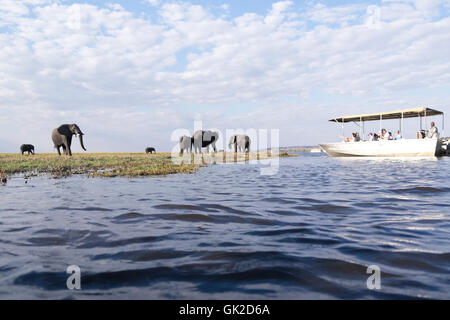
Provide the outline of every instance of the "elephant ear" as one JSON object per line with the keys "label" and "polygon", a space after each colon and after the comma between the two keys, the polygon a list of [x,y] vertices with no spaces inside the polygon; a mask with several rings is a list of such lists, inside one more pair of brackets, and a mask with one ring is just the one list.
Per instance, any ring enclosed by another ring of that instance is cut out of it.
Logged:
{"label": "elephant ear", "polygon": [[213,134],[209,131],[204,131],[203,135],[202,139],[203,137],[203,141],[211,141],[212,135]]}

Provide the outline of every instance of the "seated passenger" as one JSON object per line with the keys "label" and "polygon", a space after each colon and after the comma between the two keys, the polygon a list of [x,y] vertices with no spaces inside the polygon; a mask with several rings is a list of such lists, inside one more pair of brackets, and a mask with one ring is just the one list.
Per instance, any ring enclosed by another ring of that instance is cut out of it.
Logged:
{"label": "seated passenger", "polygon": [[395,140],[399,140],[402,139],[402,136],[399,130],[397,130],[395,136]]}
{"label": "seated passenger", "polygon": [[381,139],[385,140],[389,140],[390,135],[389,134],[386,129],[382,129],[381,134]]}
{"label": "seated passenger", "polygon": [[360,141],[355,139],[358,139],[359,139],[359,135],[358,138],[357,138],[357,134],[356,133],[352,133],[352,136],[348,138],[344,138],[346,139],[343,141],[347,142],[351,142]]}
{"label": "seated passenger", "polygon": [[437,127],[436,127],[434,122],[431,122],[431,127],[428,131],[427,129],[428,134],[428,138],[439,138],[439,133]]}
{"label": "seated passenger", "polygon": [[359,133],[355,132],[357,133],[353,133],[354,142],[358,142],[362,140],[361,139],[359,135]]}

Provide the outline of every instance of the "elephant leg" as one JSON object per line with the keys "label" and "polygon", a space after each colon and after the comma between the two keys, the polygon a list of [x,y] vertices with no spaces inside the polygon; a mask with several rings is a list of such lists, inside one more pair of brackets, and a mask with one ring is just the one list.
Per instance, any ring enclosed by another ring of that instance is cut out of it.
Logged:
{"label": "elephant leg", "polygon": [[57,146],[56,148],[59,156],[60,154],[61,156],[60,147],[60,146]]}
{"label": "elephant leg", "polygon": [[69,145],[68,141],[66,136],[62,135],[61,137],[62,139],[62,143],[61,145],[63,149],[64,155],[68,155]]}

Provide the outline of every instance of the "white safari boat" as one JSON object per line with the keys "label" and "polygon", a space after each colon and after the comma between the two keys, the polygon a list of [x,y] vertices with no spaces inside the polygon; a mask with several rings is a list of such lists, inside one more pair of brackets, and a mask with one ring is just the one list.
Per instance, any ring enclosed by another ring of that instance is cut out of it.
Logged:
{"label": "white safari boat", "polygon": [[[423,138],[408,139],[402,138],[398,140],[386,140],[370,141],[346,142],[328,143],[320,144],[321,149],[326,152],[329,156],[336,157],[423,157],[444,155],[448,152],[445,150],[448,139],[430,138]],[[444,113],[440,111],[424,107],[397,111],[380,113],[345,116],[328,120],[341,124],[343,133],[344,124],[350,122],[356,123],[359,127],[361,137],[365,137],[364,124],[367,121],[379,121],[391,119],[399,119],[400,133],[403,126],[403,119],[408,118],[420,117],[420,131],[423,132],[422,127],[422,117],[442,115],[442,130],[444,127]],[[381,130],[381,122],[380,124],[380,132]]]}

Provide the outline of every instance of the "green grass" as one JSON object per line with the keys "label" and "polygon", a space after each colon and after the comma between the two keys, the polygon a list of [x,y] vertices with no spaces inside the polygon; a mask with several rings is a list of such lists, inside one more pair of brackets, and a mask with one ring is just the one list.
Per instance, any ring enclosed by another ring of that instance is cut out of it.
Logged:
{"label": "green grass", "polygon": [[237,154],[220,152],[221,153],[206,155],[185,155],[182,162],[173,162],[170,153],[158,153],[149,155],[144,153],[79,153],[75,154],[71,157],[67,156],[59,156],[56,154],[40,154],[32,155],[10,154],[0,154],[0,176],[5,176],[16,174],[32,175],[47,174],[55,178],[60,177],[69,176],[75,174],[84,174],[90,176],[108,177],[125,176],[144,176],[165,175],[179,173],[195,173],[201,167],[210,164],[232,162],[237,162],[260,159],[266,159],[273,156],[269,153],[261,153],[253,152],[247,155],[242,153]]}

